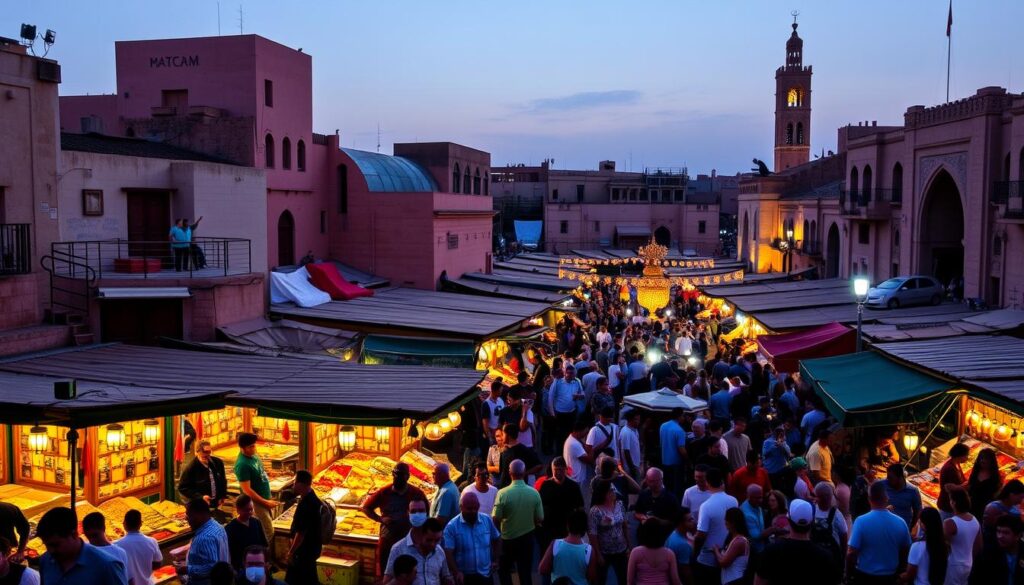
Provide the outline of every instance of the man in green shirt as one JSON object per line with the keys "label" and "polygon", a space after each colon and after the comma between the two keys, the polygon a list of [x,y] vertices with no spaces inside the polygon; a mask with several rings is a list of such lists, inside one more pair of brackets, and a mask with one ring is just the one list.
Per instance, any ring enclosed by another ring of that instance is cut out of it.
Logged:
{"label": "man in green shirt", "polygon": [[512,481],[510,485],[498,491],[493,510],[493,520],[500,528],[502,543],[502,553],[499,565],[499,580],[502,585],[511,585],[513,569],[517,571],[520,585],[532,585],[534,530],[545,519],[540,494],[534,489],[524,483],[526,468],[522,460],[517,459],[510,462],[509,471]]}
{"label": "man in green shirt", "polygon": [[273,510],[279,505],[278,501],[271,499],[271,493],[269,479],[264,469],[262,461],[256,453],[256,444],[258,436],[252,433],[241,433],[238,438],[238,444],[240,451],[234,466],[234,472],[239,483],[241,492],[252,499],[254,506],[254,514],[259,520],[268,542],[273,542]]}

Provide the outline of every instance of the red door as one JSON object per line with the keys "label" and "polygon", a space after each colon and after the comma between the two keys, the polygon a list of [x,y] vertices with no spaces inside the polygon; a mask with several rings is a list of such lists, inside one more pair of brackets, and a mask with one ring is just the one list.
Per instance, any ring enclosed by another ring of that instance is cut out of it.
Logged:
{"label": "red door", "polygon": [[169,243],[169,230],[173,223],[170,212],[170,200],[169,193],[165,191],[128,191],[127,196],[127,228],[129,244],[128,249],[129,256],[160,257],[164,265],[169,266],[173,264]]}

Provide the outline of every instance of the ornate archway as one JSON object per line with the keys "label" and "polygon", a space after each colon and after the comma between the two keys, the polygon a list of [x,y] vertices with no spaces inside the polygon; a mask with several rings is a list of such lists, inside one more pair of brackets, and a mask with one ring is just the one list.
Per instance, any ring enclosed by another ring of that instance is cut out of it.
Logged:
{"label": "ornate archway", "polygon": [[925,193],[921,209],[918,234],[918,272],[934,276],[943,284],[948,284],[952,278],[962,278],[964,269],[964,215],[960,191],[951,175],[944,169],[937,173]]}
{"label": "ornate archway", "polygon": [[671,234],[669,229],[664,226],[659,226],[654,232],[654,236],[655,242],[662,246],[669,247],[671,246]]}
{"label": "ornate archway", "polygon": [[295,264],[295,228],[294,219],[290,211],[286,210],[280,215],[277,227],[278,242],[278,265],[284,266]]}

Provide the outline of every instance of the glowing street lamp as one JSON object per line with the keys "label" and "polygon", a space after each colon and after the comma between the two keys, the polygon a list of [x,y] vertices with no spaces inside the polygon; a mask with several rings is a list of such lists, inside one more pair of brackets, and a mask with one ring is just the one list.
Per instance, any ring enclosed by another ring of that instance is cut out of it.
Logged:
{"label": "glowing street lamp", "polygon": [[863,342],[862,339],[862,321],[864,304],[867,298],[870,282],[867,278],[856,278],[854,281],[854,291],[857,302],[857,325],[856,352],[862,351]]}

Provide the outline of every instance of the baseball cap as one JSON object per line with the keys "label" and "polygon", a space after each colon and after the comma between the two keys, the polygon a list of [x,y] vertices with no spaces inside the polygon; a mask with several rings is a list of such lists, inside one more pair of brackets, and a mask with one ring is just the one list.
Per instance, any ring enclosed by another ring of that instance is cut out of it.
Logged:
{"label": "baseball cap", "polygon": [[812,505],[805,500],[795,499],[791,504],[789,509],[788,516],[791,523],[797,526],[807,526],[813,522],[814,513]]}
{"label": "baseball cap", "polygon": [[808,463],[805,458],[801,457],[794,457],[790,462],[790,467],[794,470],[799,470],[808,467]]}

